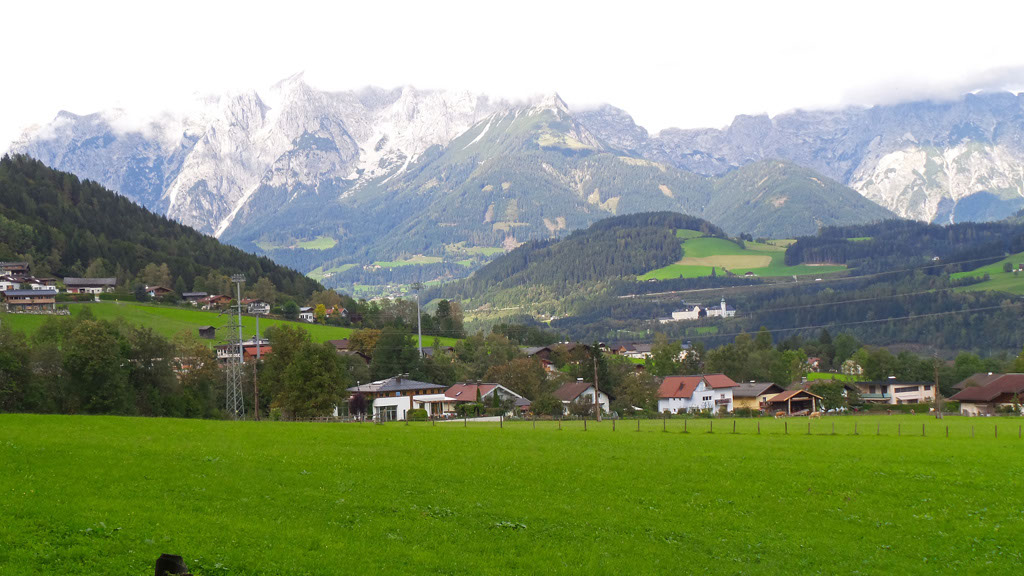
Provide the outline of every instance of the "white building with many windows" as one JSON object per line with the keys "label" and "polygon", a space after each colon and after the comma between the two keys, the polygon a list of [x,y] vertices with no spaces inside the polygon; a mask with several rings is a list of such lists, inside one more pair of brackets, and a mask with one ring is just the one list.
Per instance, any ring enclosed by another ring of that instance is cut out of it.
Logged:
{"label": "white building with many windows", "polygon": [[658,411],[675,414],[705,410],[716,412],[723,410],[732,413],[734,406],[733,390],[739,385],[730,378],[723,374],[709,374],[711,375],[669,376],[664,379],[658,390]]}

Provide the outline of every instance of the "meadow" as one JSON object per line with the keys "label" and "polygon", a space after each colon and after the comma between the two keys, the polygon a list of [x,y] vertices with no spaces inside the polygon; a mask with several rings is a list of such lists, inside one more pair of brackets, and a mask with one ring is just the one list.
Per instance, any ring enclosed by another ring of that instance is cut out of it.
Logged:
{"label": "meadow", "polygon": [[951,274],[951,279],[959,279],[969,277],[982,277],[987,273],[990,280],[957,288],[957,291],[976,291],[983,290],[1007,292],[1013,294],[1024,295],[1024,273],[1019,272],[1015,274],[1011,272],[1004,272],[1004,264],[1008,263],[1015,268],[1024,263],[1024,253],[1018,253],[1009,256],[998,262],[969,271]]}
{"label": "meadow", "polygon": [[[192,308],[153,305],[130,302],[114,302],[105,301],[96,303],[70,303],[69,308],[73,317],[88,308],[95,318],[113,321],[122,320],[130,324],[144,326],[165,337],[172,338],[184,331],[196,334],[198,327],[209,325],[217,328],[217,339],[210,343],[222,343],[235,335],[226,326],[232,324],[238,317]],[[349,328],[329,326],[261,317],[259,324],[261,333],[271,326],[288,325],[301,328],[309,332],[314,343],[349,337],[353,330]],[[39,328],[49,317],[44,315],[10,314],[0,312],[0,321],[16,330],[30,334]],[[254,337],[256,330],[256,318],[251,316],[242,316],[243,336],[247,338]],[[443,345],[454,346],[457,340],[452,338],[440,338]],[[424,336],[424,345],[429,347],[435,338]]]}
{"label": "meadow", "polygon": [[1018,573],[1022,564],[1024,440],[1017,437],[1021,419],[908,416],[825,417],[806,434],[807,419],[688,420],[650,421],[610,423],[551,422],[483,423],[300,424],[67,416],[0,415],[0,574],[146,574],[161,553],[182,554],[194,574],[527,574],[689,574],[847,574]]}
{"label": "meadow", "polygon": [[743,275],[748,272],[764,277],[773,277],[827,274],[844,270],[845,266],[819,266],[805,265],[789,266],[785,265],[785,246],[752,242],[745,242],[742,248],[736,243],[726,239],[710,237],[700,237],[698,233],[687,230],[679,230],[676,235],[681,239],[684,252],[683,258],[677,262],[648,272],[638,277],[640,281],[655,279],[688,278],[710,276],[713,268],[720,274],[724,274],[726,270],[738,275]]}

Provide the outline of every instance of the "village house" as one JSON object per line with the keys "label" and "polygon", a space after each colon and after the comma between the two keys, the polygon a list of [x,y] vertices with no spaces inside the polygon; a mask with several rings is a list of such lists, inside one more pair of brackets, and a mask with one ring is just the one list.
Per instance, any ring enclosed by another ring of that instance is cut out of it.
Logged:
{"label": "village house", "polygon": [[503,401],[510,401],[517,402],[523,399],[521,395],[499,384],[493,383],[467,382],[469,383],[457,383],[445,390],[445,395],[456,404],[477,402],[478,395],[481,402],[486,406],[491,405],[495,393]]}
{"label": "village house", "polygon": [[962,415],[975,416],[995,414],[1001,410],[1010,409],[1020,411],[1024,415],[1022,407],[1024,403],[1024,374],[1018,373],[1008,373],[1004,374],[994,373],[979,373],[972,376],[954,386],[960,390],[950,398],[960,403],[960,411]]}
{"label": "village house", "polygon": [[20,281],[9,275],[0,275],[0,293],[9,290],[16,290],[21,288],[21,284]]}
{"label": "village house", "polygon": [[53,313],[56,309],[55,302],[55,298],[57,294],[56,290],[30,290],[21,289],[17,290],[8,290],[3,293],[8,313]]}
{"label": "village house", "polygon": [[253,315],[268,315],[271,309],[271,305],[263,300],[257,299],[242,299],[241,304],[247,309],[247,313]]}
{"label": "village house", "polygon": [[299,310],[298,319],[303,322],[312,323],[315,321],[315,317],[314,308],[308,306],[306,307],[301,307]]}
{"label": "village house", "polygon": [[[237,362],[239,355],[239,345],[236,341],[235,343],[224,344],[215,346],[216,355],[218,360],[222,363]],[[242,342],[243,355],[243,359],[246,359],[245,354],[245,349],[250,349],[250,353],[255,356],[257,341],[254,337]],[[260,349],[261,357],[265,351],[270,349],[269,340],[265,338],[261,338],[258,342]]]}
{"label": "village house", "polygon": [[658,319],[660,323],[668,323],[680,321],[690,321],[705,318],[728,318],[735,317],[736,311],[734,307],[727,304],[723,297],[719,306],[706,306],[699,304],[686,305],[681,309],[673,311],[670,317]]}
{"label": "village house", "polygon": [[739,384],[733,389],[734,409],[768,410],[769,406],[769,399],[786,390],[780,386],[771,382],[745,382]]}
{"label": "village house", "polygon": [[446,396],[444,386],[410,379],[406,373],[384,380],[348,388],[350,394],[362,393],[372,400],[373,416],[383,421],[406,420],[409,410],[420,409],[426,410],[428,417],[435,417],[454,412],[454,401]]}
{"label": "village house", "polygon": [[168,288],[161,286],[158,285],[154,286],[146,286],[145,289],[146,293],[152,298],[161,298],[172,292],[172,290]]}
{"label": "village house", "polygon": [[0,262],[0,274],[7,274],[13,276],[26,276],[30,274],[30,265],[26,262]]}
{"label": "village house", "polygon": [[224,295],[210,295],[197,301],[201,306],[201,310],[210,310],[216,308],[223,308],[229,305],[232,299],[228,296]]}
{"label": "village house", "polygon": [[117,283],[116,278],[70,278],[63,278],[63,280],[67,294],[99,294],[105,292],[113,292]]}
{"label": "village house", "polygon": [[[563,385],[553,393],[556,398],[561,401],[563,405],[563,413],[567,415],[569,414],[571,404],[576,401],[593,403],[595,390],[593,384],[579,379],[574,382],[569,382]],[[601,407],[602,412],[606,413],[610,412],[610,397],[603,391],[598,391],[598,403]]]}
{"label": "village house", "polygon": [[647,359],[652,357],[652,344],[648,343],[631,343],[618,346],[615,350],[615,354],[629,358],[640,359]]}
{"label": "village house", "polygon": [[737,386],[736,382],[724,374],[710,374],[706,375],[674,376],[665,377],[658,389],[658,411],[676,414],[703,410],[732,412],[734,408],[734,400],[733,391]]}
{"label": "village house", "polygon": [[933,382],[905,382],[896,380],[894,376],[884,381],[859,381],[853,383],[859,393],[861,400],[870,403],[894,404],[928,403],[934,401]]}
{"label": "village house", "polygon": [[822,397],[807,390],[796,389],[794,390],[787,390],[771,397],[768,401],[768,407],[770,411],[777,412],[782,412],[788,415],[810,413],[820,409]]}

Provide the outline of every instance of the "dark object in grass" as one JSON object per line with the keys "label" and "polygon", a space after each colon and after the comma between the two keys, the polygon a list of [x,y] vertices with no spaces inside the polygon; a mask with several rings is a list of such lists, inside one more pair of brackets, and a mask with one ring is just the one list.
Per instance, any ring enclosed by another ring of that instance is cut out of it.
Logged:
{"label": "dark object in grass", "polygon": [[156,562],[155,569],[155,576],[162,576],[179,575],[192,576],[181,556],[168,554],[162,554]]}

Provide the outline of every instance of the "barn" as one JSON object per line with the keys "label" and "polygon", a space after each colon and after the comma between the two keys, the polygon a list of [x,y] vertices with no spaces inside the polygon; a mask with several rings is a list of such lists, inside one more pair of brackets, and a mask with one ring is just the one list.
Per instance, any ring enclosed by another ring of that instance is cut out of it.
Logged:
{"label": "barn", "polygon": [[768,405],[772,411],[781,411],[789,415],[815,411],[820,407],[822,398],[819,396],[806,390],[788,390],[771,397],[768,401]]}

